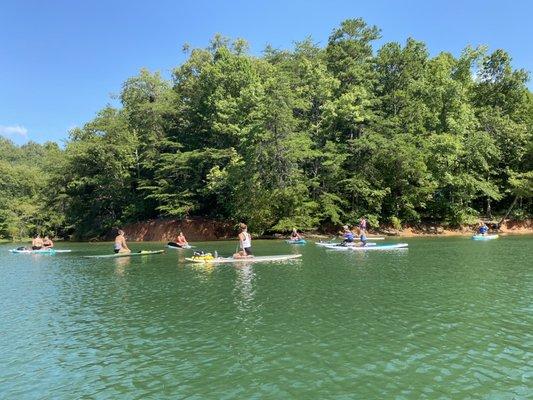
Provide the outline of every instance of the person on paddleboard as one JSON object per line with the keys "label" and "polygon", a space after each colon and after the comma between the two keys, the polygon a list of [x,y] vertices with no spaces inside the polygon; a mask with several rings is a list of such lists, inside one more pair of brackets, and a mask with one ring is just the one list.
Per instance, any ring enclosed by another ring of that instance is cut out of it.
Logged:
{"label": "person on paddleboard", "polygon": [[484,236],[485,235],[488,233],[489,229],[487,225],[483,222],[480,222],[480,225],[478,229],[478,233]]}
{"label": "person on paddleboard", "polygon": [[344,245],[353,243],[355,239],[355,236],[353,232],[349,229],[348,225],[344,225],[343,227],[343,231],[341,233],[343,237],[343,241],[340,243]]}
{"label": "person on paddleboard", "polygon": [[360,239],[360,244],[359,244],[361,247],[366,246],[368,240],[365,232],[366,231],[361,228],[359,228],[357,234],[358,232],[359,241]]}
{"label": "person on paddleboard", "polygon": [[248,232],[247,229],[247,225],[241,222],[239,226],[241,231],[239,235],[239,245],[240,249],[244,251],[247,256],[252,256],[251,236]]}
{"label": "person on paddleboard", "polygon": [[125,234],[123,230],[118,230],[117,236],[115,237],[114,246],[114,253],[130,253],[131,251],[128,247],[126,243],[126,241]]}
{"label": "person on paddleboard", "polygon": [[54,244],[52,240],[47,236],[45,236],[43,242],[43,247],[47,249],[55,247],[54,246]]}
{"label": "person on paddleboard", "polygon": [[181,247],[186,247],[189,245],[182,231],[180,231],[178,236],[176,240],[176,244]]}
{"label": "person on paddleboard", "polygon": [[35,238],[32,241],[32,250],[41,250],[43,247],[43,240],[38,233]]}
{"label": "person on paddleboard", "polygon": [[359,227],[362,231],[366,232],[367,228],[367,221],[365,217],[364,216],[360,219],[359,223]]}
{"label": "person on paddleboard", "polygon": [[297,241],[302,239],[302,237],[298,232],[296,228],[293,228],[290,238],[290,240]]}

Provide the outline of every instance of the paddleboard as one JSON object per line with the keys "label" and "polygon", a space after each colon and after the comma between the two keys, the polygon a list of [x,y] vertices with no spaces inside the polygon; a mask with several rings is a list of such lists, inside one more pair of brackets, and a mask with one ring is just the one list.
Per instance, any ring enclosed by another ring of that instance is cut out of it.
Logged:
{"label": "paddleboard", "polygon": [[168,248],[179,250],[180,249],[189,249],[194,248],[194,246],[188,245],[183,246],[178,244],[174,242],[168,242],[167,245]]}
{"label": "paddleboard", "polygon": [[[353,247],[356,245],[352,244],[344,245],[340,242],[316,242],[315,244],[322,247],[329,247],[333,246],[338,247]],[[376,243],[367,242],[366,246],[375,246],[378,244]],[[360,243],[358,240],[357,242],[353,242],[356,243]]]}
{"label": "paddleboard", "polygon": [[305,244],[307,243],[305,239],[299,239],[297,240],[286,240],[286,243],[291,244]]}
{"label": "paddleboard", "polygon": [[73,250],[59,249],[46,249],[36,250],[22,249],[24,250],[18,249],[12,249],[8,250],[12,253],[19,254],[49,254],[64,253],[68,253],[72,251]]}
{"label": "paddleboard", "polygon": [[191,262],[198,263],[234,263],[243,262],[247,263],[268,262],[282,261],[292,259],[296,259],[301,257],[301,254],[293,254],[291,255],[285,255],[263,256],[257,256],[245,258],[221,257],[209,259],[195,258],[186,258],[186,260]]}
{"label": "paddleboard", "polygon": [[[335,242],[331,241],[327,242],[323,242],[319,241],[314,243],[319,246],[338,245],[342,242]],[[387,239],[384,237],[367,237],[367,242],[379,241]],[[356,242],[358,242],[358,240],[356,237]]]}
{"label": "paddleboard", "polygon": [[[347,249],[351,247],[359,247],[359,244],[362,242],[358,242],[351,244],[347,244],[345,245],[340,243],[338,244],[331,244],[321,246],[324,247],[327,249],[336,249],[340,247],[343,249]],[[375,243],[371,243],[367,242],[366,246],[376,246],[379,244]]]}
{"label": "paddleboard", "polygon": [[399,244],[379,245],[369,246],[368,244],[365,246],[326,246],[327,250],[328,249],[343,251],[359,251],[382,250],[389,250],[407,248],[409,244],[403,243],[397,243]]}
{"label": "paddleboard", "polygon": [[496,239],[500,236],[497,234],[493,234],[489,235],[473,235],[472,238],[474,240],[491,240]]}
{"label": "paddleboard", "polygon": [[126,253],[119,253],[100,255],[95,255],[83,256],[86,258],[114,258],[123,257],[142,256],[165,253],[164,252],[164,250],[158,250],[154,251],[145,251]]}

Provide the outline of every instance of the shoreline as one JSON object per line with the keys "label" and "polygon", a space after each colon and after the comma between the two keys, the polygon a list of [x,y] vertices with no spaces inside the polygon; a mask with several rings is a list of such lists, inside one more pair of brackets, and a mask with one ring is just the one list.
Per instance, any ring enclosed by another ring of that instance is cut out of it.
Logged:
{"label": "shoreline", "polygon": [[[234,240],[237,236],[234,224],[226,221],[207,220],[202,218],[191,218],[183,220],[151,220],[127,224],[123,227],[129,240],[133,242],[163,242],[173,241],[178,232],[182,229],[189,241],[203,241]],[[460,228],[450,229],[438,224],[420,224],[415,226],[407,226],[397,230],[389,226],[385,226],[375,229],[368,229],[368,236],[385,236],[391,238],[436,237],[459,237],[472,236],[475,232],[475,226],[464,226]],[[504,221],[498,230],[489,230],[490,233],[502,235],[533,235],[533,219],[519,221]],[[338,231],[330,229],[302,231],[302,235],[306,238],[318,240],[326,240],[338,235]],[[114,236],[112,231],[100,238],[95,238],[83,240],[72,240],[86,242],[100,242],[113,241]],[[252,235],[257,239],[287,239],[289,235],[277,233],[265,235]],[[16,240],[0,239],[0,244],[29,242],[32,238],[17,238]],[[62,242],[68,242],[71,240],[56,238],[53,241]]]}
{"label": "shoreline", "polygon": [[[189,241],[206,241],[235,239],[237,235],[235,224],[227,221],[217,221],[200,218],[191,218],[182,220],[152,220],[128,224],[122,227],[131,241],[172,241],[181,229]],[[454,229],[447,228],[439,224],[420,224],[411,226],[406,226],[399,230],[386,226],[375,229],[369,229],[368,236],[406,237],[436,237],[469,236],[475,234],[475,225],[465,226]],[[533,234],[533,219],[514,221],[507,220],[503,222],[498,230],[492,230],[489,232],[504,235],[522,235]],[[325,229],[324,230],[302,231],[303,236],[310,238],[326,239],[337,234],[337,231]],[[257,235],[255,239],[284,239],[288,238],[288,234]],[[107,234],[102,240],[112,239],[111,235]]]}

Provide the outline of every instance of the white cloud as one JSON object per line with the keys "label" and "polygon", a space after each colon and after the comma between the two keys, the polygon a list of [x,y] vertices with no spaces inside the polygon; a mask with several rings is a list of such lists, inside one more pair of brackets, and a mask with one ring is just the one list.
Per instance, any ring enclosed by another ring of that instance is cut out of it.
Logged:
{"label": "white cloud", "polygon": [[28,131],[25,127],[18,125],[8,126],[0,125],[0,135],[4,136],[8,138],[16,137],[20,137],[26,139],[27,139],[28,135]]}

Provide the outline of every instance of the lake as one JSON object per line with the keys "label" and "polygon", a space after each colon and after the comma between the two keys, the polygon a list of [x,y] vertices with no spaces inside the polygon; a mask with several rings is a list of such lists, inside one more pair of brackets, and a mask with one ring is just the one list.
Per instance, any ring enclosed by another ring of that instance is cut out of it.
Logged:
{"label": "lake", "polygon": [[[8,399],[68,399],[87,398],[110,399],[184,398],[191,399],[372,399],[505,399],[530,398],[533,373],[532,236],[505,236],[493,241],[476,242],[464,237],[404,239],[409,249],[384,252],[335,252],[310,244],[290,245],[280,241],[254,241],[254,254],[302,253],[302,259],[285,262],[232,265],[190,265],[184,259],[192,250],[169,250],[162,255],[115,259],[85,259],[80,256],[110,252],[111,243],[58,243],[58,248],[72,248],[72,254],[40,255],[10,254],[7,250],[15,245],[0,245],[0,397]],[[209,242],[196,245],[229,256],[235,249],[235,242]],[[132,250],[164,248],[162,243],[130,243]]]}

